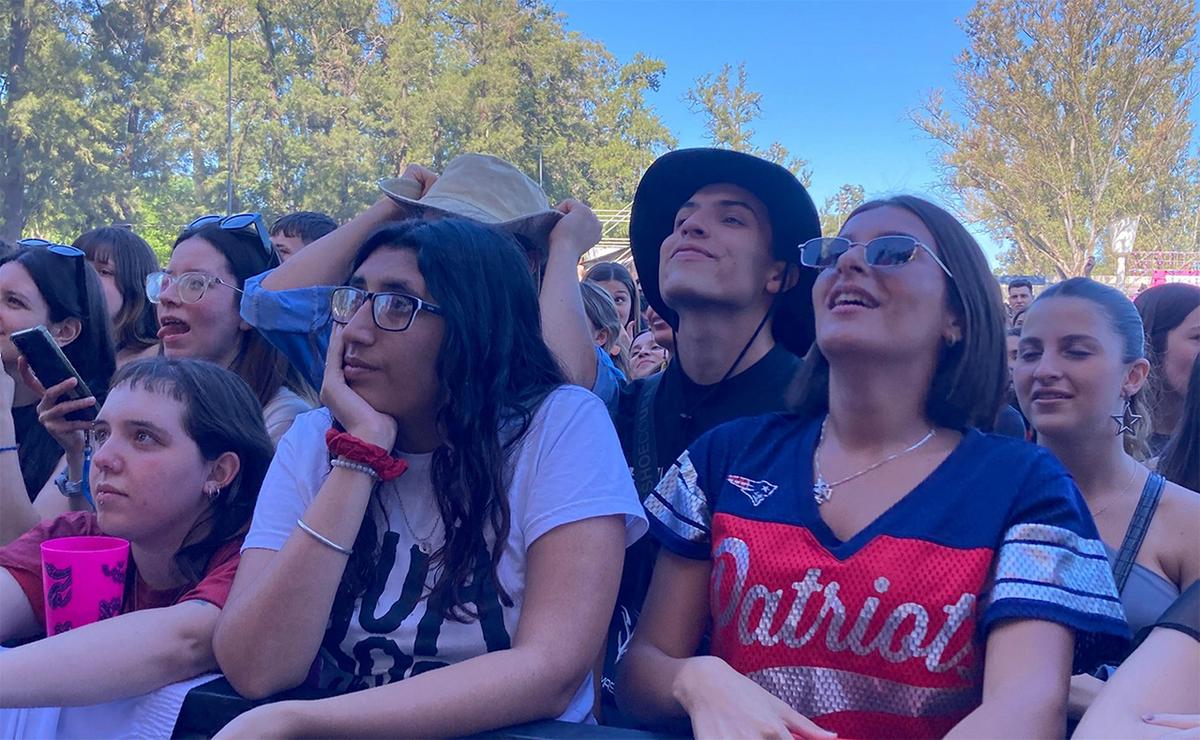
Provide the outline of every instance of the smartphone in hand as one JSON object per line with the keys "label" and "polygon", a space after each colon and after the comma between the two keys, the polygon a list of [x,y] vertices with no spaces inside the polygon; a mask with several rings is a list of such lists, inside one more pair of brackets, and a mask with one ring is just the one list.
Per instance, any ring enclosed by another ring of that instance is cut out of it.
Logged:
{"label": "smartphone in hand", "polygon": [[[75,387],[68,390],[66,394],[66,400],[75,400],[92,396],[91,391],[44,326],[39,326],[13,333],[11,339],[43,386],[49,388],[73,376],[77,381]],[[70,413],[65,418],[71,421],[90,421],[96,418],[98,411],[96,405]]]}

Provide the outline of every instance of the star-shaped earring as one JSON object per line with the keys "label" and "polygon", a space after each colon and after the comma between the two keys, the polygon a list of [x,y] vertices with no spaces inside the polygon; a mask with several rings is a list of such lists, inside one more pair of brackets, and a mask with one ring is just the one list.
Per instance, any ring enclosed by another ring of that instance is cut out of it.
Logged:
{"label": "star-shaped earring", "polygon": [[1116,434],[1118,436],[1124,435],[1125,433],[1136,434],[1136,426],[1143,417],[1139,414],[1133,413],[1132,409],[1127,405],[1122,414],[1110,415],[1118,427]]}

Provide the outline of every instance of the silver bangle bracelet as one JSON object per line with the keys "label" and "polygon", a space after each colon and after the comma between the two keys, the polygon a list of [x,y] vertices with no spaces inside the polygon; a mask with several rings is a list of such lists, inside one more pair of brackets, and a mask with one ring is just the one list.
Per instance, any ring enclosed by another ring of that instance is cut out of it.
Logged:
{"label": "silver bangle bracelet", "polygon": [[374,469],[367,465],[344,459],[339,457],[331,460],[331,466],[338,467],[363,473],[367,475],[377,482],[381,478]]}
{"label": "silver bangle bracelet", "polygon": [[352,555],[352,550],[341,546],[317,532],[304,522],[302,518],[297,518],[297,526],[303,531],[322,544],[340,553],[348,556]]}

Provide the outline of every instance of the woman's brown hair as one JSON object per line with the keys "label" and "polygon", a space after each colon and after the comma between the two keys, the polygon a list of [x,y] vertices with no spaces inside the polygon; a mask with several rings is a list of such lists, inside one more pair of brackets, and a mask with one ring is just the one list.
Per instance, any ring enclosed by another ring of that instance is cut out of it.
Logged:
{"label": "woman's brown hair", "polygon": [[[918,217],[934,237],[940,258],[954,277],[947,277],[946,306],[958,317],[962,330],[962,339],[952,345],[943,345],[926,397],[926,415],[936,425],[958,429],[974,427],[990,431],[1003,400],[1008,380],[1005,350],[1005,313],[998,284],[978,243],[954,216],[930,202],[914,196],[902,195],[866,203],[854,211],[846,221],[860,213],[884,207],[901,208]],[[829,362],[814,342],[789,393],[789,406],[799,414],[816,417],[828,413]]]}

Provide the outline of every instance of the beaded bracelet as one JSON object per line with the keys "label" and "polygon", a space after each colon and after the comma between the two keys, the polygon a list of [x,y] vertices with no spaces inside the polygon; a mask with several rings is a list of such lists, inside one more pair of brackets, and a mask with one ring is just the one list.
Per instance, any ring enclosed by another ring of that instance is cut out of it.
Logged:
{"label": "beaded bracelet", "polygon": [[364,473],[376,481],[380,480],[380,476],[375,469],[368,465],[338,457],[330,461],[332,466]]}
{"label": "beaded bracelet", "polygon": [[317,532],[304,522],[302,518],[297,518],[297,525],[300,529],[327,547],[347,556],[352,555],[352,550],[343,547],[322,535]]}
{"label": "beaded bracelet", "polygon": [[390,481],[402,475],[407,470],[407,463],[402,459],[392,457],[387,450],[358,438],[346,432],[340,432],[332,428],[326,432],[326,441],[329,451],[336,457],[341,457],[351,461],[369,466],[378,474],[378,478],[384,481]]}

